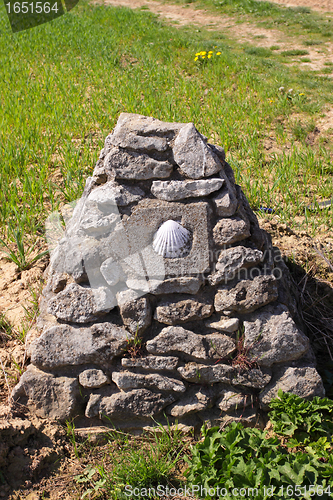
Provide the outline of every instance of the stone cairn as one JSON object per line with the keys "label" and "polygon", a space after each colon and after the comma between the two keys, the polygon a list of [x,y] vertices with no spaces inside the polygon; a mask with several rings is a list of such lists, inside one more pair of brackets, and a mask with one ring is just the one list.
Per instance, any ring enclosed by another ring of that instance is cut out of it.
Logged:
{"label": "stone cairn", "polygon": [[289,274],[278,250],[272,246],[269,236],[259,228],[258,222],[234,176],[221,147],[209,144],[192,123],[167,123],[145,116],[122,113],[114,130],[107,138],[91,178],[87,180],[83,194],[74,209],[63,234],[52,253],[37,326],[39,335],[29,339],[28,350],[31,362],[13,392],[13,398],[40,416],[64,421],[76,417],[82,426],[93,427],[102,423],[126,430],[143,429],[157,422],[199,427],[204,421],[211,425],[223,425],[231,419],[240,419],[250,424],[256,424],[258,408],[265,411],[279,388],[305,397],[324,396],[323,384],[315,368],[315,360],[307,337],[301,332],[295,301],[290,293]]}

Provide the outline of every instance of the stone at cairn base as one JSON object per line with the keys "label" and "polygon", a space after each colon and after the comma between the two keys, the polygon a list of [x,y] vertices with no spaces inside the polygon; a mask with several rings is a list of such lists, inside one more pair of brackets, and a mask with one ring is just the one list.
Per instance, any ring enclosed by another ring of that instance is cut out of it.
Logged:
{"label": "stone at cairn base", "polygon": [[[31,363],[13,392],[13,397],[41,416],[63,421],[75,417],[84,426],[107,425],[133,431],[150,427],[156,422],[198,427],[205,421],[216,426],[236,418],[254,426],[258,421],[254,402],[259,401],[264,410],[280,388],[308,398],[324,394],[323,384],[315,368],[308,340],[294,320],[295,305],[287,288],[288,271],[266,233],[260,230],[257,220],[239,186],[235,185],[234,176],[221,147],[210,145],[193,124],[167,123],[148,117],[122,113],[113,132],[107,137],[92,177],[87,180],[85,190],[52,254],[38,322],[40,337],[30,340],[29,351]],[[163,226],[180,228],[180,233],[161,232],[171,258],[159,254],[154,238],[161,225],[170,220],[178,223]],[[240,360],[243,353],[247,353],[248,367]]]}

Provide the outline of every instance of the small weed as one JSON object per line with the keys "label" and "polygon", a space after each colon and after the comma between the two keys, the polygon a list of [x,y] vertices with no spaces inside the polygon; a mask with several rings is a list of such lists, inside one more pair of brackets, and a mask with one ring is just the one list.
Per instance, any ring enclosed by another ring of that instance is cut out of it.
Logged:
{"label": "small weed", "polygon": [[39,253],[32,258],[32,254],[37,244],[38,240],[34,244],[27,248],[24,245],[22,233],[20,229],[15,229],[17,230],[12,230],[12,235],[15,242],[16,247],[17,251],[12,250],[6,242],[0,238],[0,245],[8,251],[3,250],[9,260],[16,264],[19,270],[22,271],[27,269],[34,263],[42,258],[48,254],[48,250]]}
{"label": "small weed", "polygon": [[272,45],[270,48],[271,52],[272,51],[280,50],[280,46],[276,45]]}
{"label": "small weed", "polygon": [[142,345],[143,339],[139,336],[138,331],[138,325],[137,328],[135,335],[127,339],[127,345],[126,350],[132,359],[135,358],[139,357],[142,353]]}
{"label": "small weed", "polygon": [[258,366],[257,364],[258,358],[250,355],[251,350],[258,341],[258,339],[254,342],[250,344],[246,347],[244,346],[245,338],[244,331],[239,331],[241,332],[237,332],[236,353],[231,362],[232,367],[237,367],[240,371],[244,371],[249,370]]}
{"label": "small weed", "polygon": [[13,331],[12,327],[6,318],[4,313],[0,314],[0,341],[2,337],[3,338],[6,339],[5,340],[12,337]]}
{"label": "small weed", "polygon": [[310,63],[311,61],[311,59],[309,58],[301,58],[300,61],[306,63]]}

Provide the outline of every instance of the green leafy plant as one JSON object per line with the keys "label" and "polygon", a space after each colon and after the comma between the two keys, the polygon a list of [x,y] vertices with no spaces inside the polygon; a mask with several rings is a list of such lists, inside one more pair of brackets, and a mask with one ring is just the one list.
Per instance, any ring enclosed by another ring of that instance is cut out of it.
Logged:
{"label": "green leafy plant", "polygon": [[294,447],[311,448],[316,455],[320,457],[328,457],[328,450],[333,448],[333,444],[332,440],[333,434],[333,401],[327,398],[314,397],[312,401],[308,401],[293,394],[284,393],[279,389],[278,397],[272,400],[270,404],[270,418],[274,431],[278,434],[289,438],[288,445]]}
{"label": "green leafy plant", "polygon": [[[94,467],[90,465],[85,469],[83,473],[78,475],[74,476],[74,479],[77,484],[81,484],[85,486],[90,486],[82,493],[81,499],[84,499],[87,495],[91,499],[91,494],[93,497],[100,492],[100,491],[104,486],[106,482],[106,479],[102,479],[100,476],[103,471],[103,467]],[[98,475],[99,479],[93,478]]]}
{"label": "green leafy plant", "polygon": [[[259,500],[264,500],[272,497],[272,491],[275,498],[293,498],[310,499],[310,486],[315,486],[323,492],[321,498],[326,499],[330,498],[330,489],[333,485],[332,475],[333,471],[333,463],[321,463],[315,455],[299,452],[290,454],[287,449],[282,447],[277,437],[268,437],[265,431],[253,428],[243,428],[242,424],[234,422],[221,432],[217,426],[210,429],[202,428],[203,440],[192,448],[192,458],[187,460],[189,466],[186,475],[189,486],[201,485],[206,489],[205,498],[209,499],[218,497],[217,488],[223,489],[229,494],[228,498],[236,499],[240,498],[238,494],[239,489],[245,490],[248,495],[252,494]],[[303,489],[300,495],[288,495],[287,489],[294,491],[297,485],[302,485]],[[239,488],[236,495],[233,488]],[[221,497],[225,496],[224,492]]]}
{"label": "green leafy plant", "polygon": [[10,248],[10,247],[4,240],[0,238],[0,244],[7,250],[3,250],[9,260],[16,264],[19,270],[22,271],[27,269],[34,263],[42,258],[48,254],[48,250],[39,253],[32,258],[32,254],[37,245],[37,241],[33,244],[30,247],[26,248],[23,241],[23,237],[20,228],[12,231],[17,250],[16,252]]}

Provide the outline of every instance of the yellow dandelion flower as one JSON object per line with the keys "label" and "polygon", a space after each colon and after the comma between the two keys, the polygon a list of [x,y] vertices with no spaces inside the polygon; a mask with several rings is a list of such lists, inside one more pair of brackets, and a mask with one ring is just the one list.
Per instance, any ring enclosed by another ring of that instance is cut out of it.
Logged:
{"label": "yellow dandelion flower", "polygon": [[208,58],[211,58],[213,56],[210,54],[209,53]]}
{"label": "yellow dandelion flower", "polygon": [[216,55],[221,55],[221,52],[217,52]]}
{"label": "yellow dandelion flower", "polygon": [[202,56],[202,59],[205,59],[206,56]]}
{"label": "yellow dandelion flower", "polygon": [[206,51],[202,51],[201,54],[203,56],[205,56],[207,52]]}
{"label": "yellow dandelion flower", "polygon": [[197,55],[194,60],[195,61],[199,60],[198,59]]}
{"label": "yellow dandelion flower", "polygon": [[298,95],[303,96],[305,95],[305,93],[301,93]]}
{"label": "yellow dandelion flower", "polygon": [[208,54],[213,54],[213,51],[209,51]]}
{"label": "yellow dandelion flower", "polygon": [[197,56],[201,55],[201,52],[199,52],[194,55]]}

